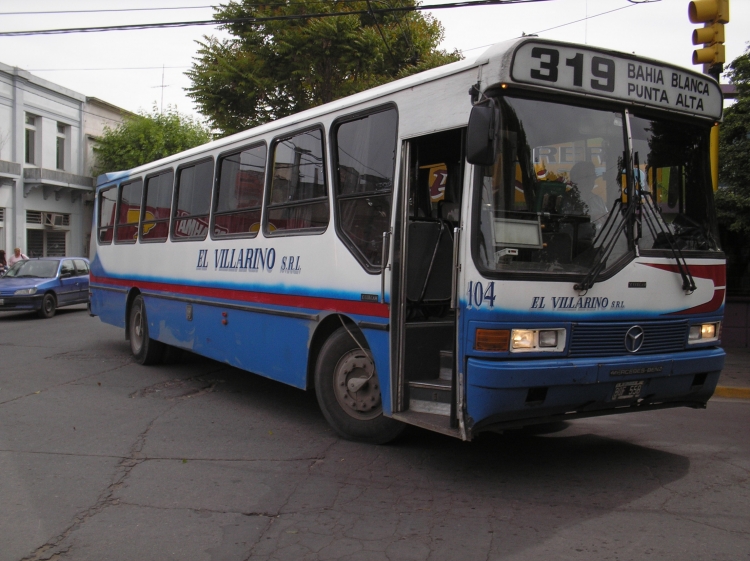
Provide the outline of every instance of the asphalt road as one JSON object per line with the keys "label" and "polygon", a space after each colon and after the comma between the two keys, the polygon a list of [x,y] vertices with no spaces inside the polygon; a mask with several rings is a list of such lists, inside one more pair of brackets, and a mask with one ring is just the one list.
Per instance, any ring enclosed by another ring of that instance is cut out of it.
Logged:
{"label": "asphalt road", "polygon": [[0,561],[55,559],[104,561],[167,560],[477,560],[750,560],[750,400],[713,399],[706,411],[685,409],[576,421],[547,434],[511,433],[481,436],[469,444],[410,427],[396,443],[386,446],[362,445],[341,440],[327,427],[313,395],[191,355],[175,364],[147,368],[132,363],[122,330],[105,325],[81,308],[60,310],[50,321],[23,314],[0,314]]}

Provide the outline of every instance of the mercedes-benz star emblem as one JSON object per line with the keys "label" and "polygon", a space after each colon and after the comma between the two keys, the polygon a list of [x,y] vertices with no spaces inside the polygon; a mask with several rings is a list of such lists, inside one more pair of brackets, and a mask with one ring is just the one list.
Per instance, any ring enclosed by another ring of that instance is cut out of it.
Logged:
{"label": "mercedes-benz star emblem", "polygon": [[636,325],[630,328],[627,332],[625,338],[625,347],[628,352],[633,353],[637,352],[641,347],[644,341],[644,331],[642,327]]}

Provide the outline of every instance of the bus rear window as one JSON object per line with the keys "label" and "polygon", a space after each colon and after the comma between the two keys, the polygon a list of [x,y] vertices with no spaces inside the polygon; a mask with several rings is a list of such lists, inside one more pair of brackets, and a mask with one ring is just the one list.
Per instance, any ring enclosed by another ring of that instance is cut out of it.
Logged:
{"label": "bus rear window", "polygon": [[259,231],[265,179],[266,145],[260,145],[223,157],[220,162],[212,232],[213,237],[254,237]]}
{"label": "bus rear window", "polygon": [[99,217],[98,238],[99,244],[110,244],[113,238],[115,217],[117,188],[112,187],[107,189],[100,191],[99,198]]}

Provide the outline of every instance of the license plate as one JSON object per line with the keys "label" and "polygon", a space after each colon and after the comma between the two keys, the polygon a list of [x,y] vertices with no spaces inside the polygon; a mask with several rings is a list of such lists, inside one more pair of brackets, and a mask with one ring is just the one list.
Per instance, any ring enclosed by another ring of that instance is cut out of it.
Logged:
{"label": "license plate", "polygon": [[0,305],[4,305],[4,299],[0,299]]}
{"label": "license plate", "polygon": [[618,400],[631,399],[639,397],[645,381],[631,381],[625,382],[617,383],[612,396],[612,400]]}

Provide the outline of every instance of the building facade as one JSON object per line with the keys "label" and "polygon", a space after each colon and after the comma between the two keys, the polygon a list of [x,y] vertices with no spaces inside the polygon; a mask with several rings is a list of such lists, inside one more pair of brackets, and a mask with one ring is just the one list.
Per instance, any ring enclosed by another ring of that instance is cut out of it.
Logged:
{"label": "building facade", "polygon": [[91,175],[93,160],[93,146],[106,125],[115,128],[129,112],[97,99],[88,97],[33,75],[26,71],[0,63],[0,249],[5,249],[8,257],[17,246],[30,257],[73,255],[88,255],[90,240],[95,179]]}

